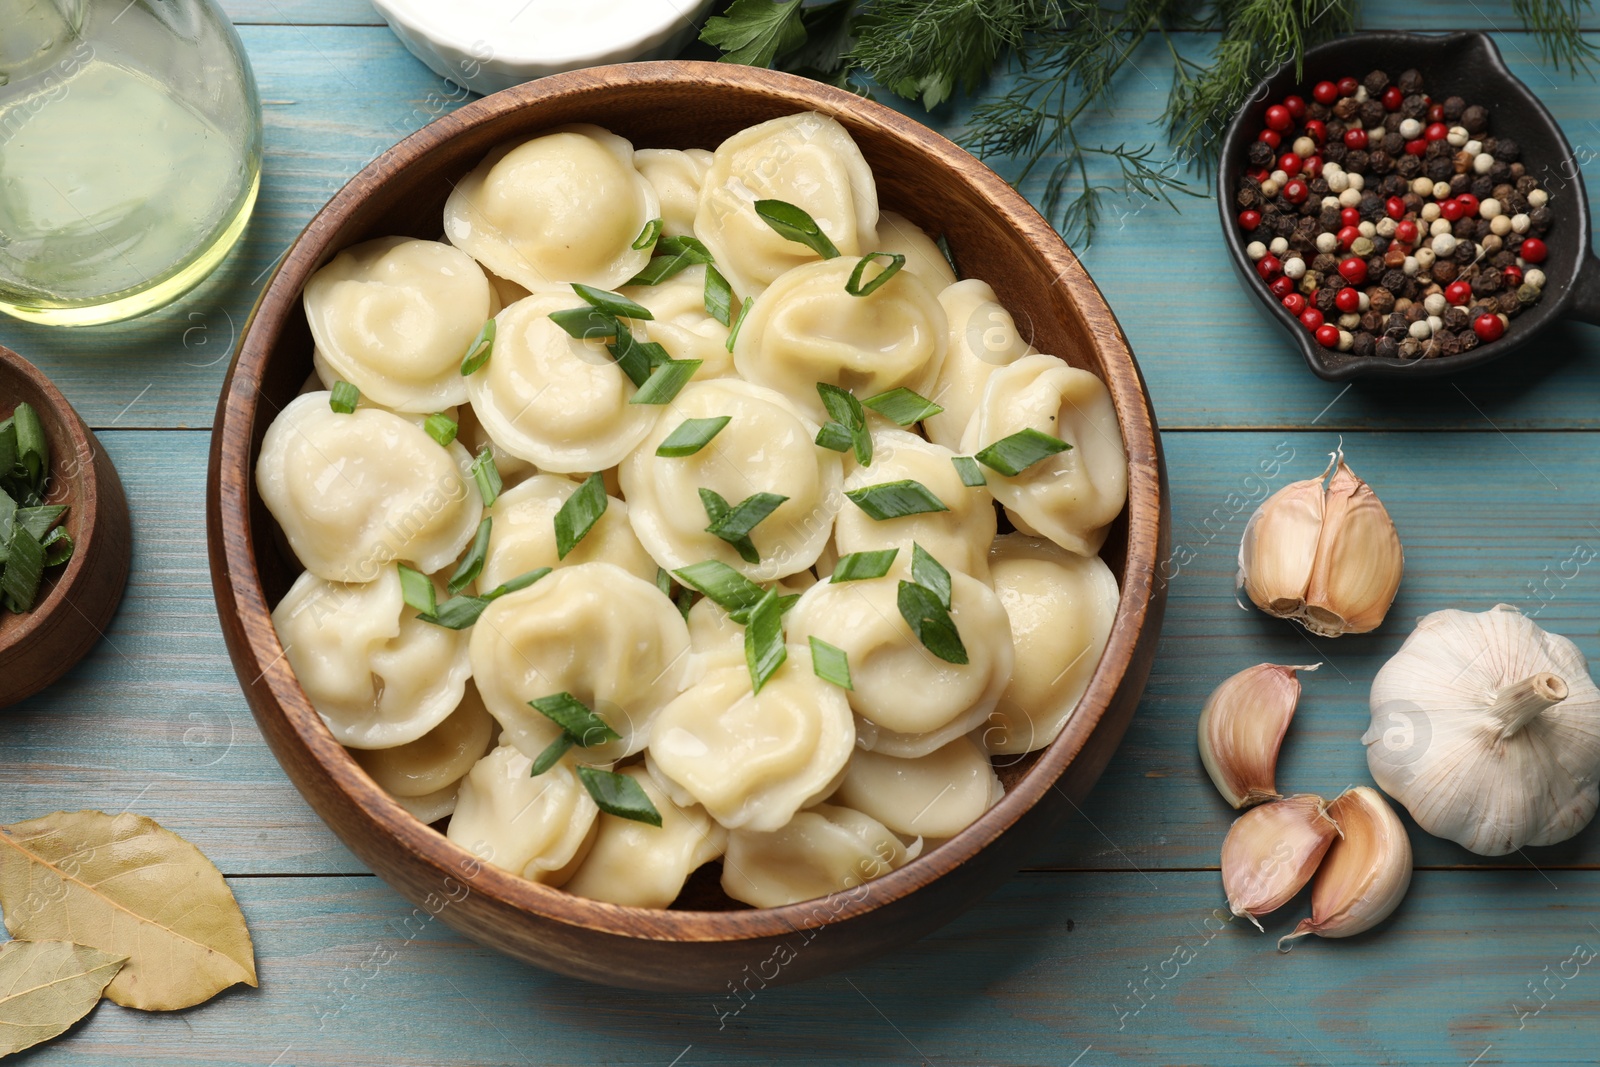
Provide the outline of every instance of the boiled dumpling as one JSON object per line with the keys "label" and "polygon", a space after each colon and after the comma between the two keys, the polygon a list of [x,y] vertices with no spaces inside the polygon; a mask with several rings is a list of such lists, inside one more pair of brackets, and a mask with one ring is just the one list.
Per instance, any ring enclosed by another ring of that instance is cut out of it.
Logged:
{"label": "boiled dumpling", "polygon": [[416,797],[406,797],[391,794],[391,799],[420,822],[428,826],[454,814],[458,800],[459,782],[454,782],[434,792]]}
{"label": "boiled dumpling", "polygon": [[600,340],[575,339],[548,317],[550,313],[583,305],[570,288],[544,287],[499,313],[493,351],[487,363],[466,379],[474,413],[497,445],[547,471],[562,473],[600,470],[615,465],[650,431],[663,407],[629,402],[636,389]]}
{"label": "boiled dumpling", "polygon": [[659,215],[663,222],[662,235],[672,237],[693,236],[693,225],[699,202],[701,187],[712,163],[713,154],[703,149],[639,149],[634,152],[634,165],[655,190],[660,204]]}
{"label": "boiled dumpling", "polygon": [[988,579],[988,550],[998,528],[992,495],[983,487],[965,486],[953,462],[954,453],[904,430],[878,429],[873,432],[874,449],[872,466],[863,468],[848,459],[851,468],[843,484],[846,492],[905,479],[915,480],[931,490],[948,509],[880,521],[852,503],[842,507],[835,522],[835,547],[839,555],[893,547],[900,549],[894,562],[898,572],[910,567],[915,542],[947,568]]}
{"label": "boiled dumpling", "polygon": [[561,127],[527,141],[498,148],[456,184],[444,207],[445,236],[490,270],[530,290],[559,283],[578,282],[608,289],[624,283],[647,264],[650,252],[631,248],[649,221],[659,216],[659,202],[654,188],[634,167],[631,143],[595,126],[579,124]]}
{"label": "boiled dumpling", "polygon": [[985,752],[970,736],[962,736],[923,757],[908,759],[867,751],[855,752],[844,779],[829,801],[868,814],[899,835],[937,839],[949,838],[964,829],[1002,798],[1004,790]]}
{"label": "boiled dumpling", "polygon": [[[833,519],[842,499],[840,456],[812,444],[819,427],[778,393],[732,378],[689,383],[650,433],[620,467],[620,481],[632,525],[645,549],[669,572],[708,559],[720,560],[755,581],[765,582],[801,571],[815,562],[829,536]],[[754,528],[751,538],[761,561],[747,564],[732,545],[705,530],[709,523],[700,489],[713,490],[734,506],[755,493],[768,492],[789,497]],[[686,419],[731,416],[731,420],[701,451],[686,457],[658,457],[655,448]]]}
{"label": "boiled dumpling", "polygon": [[727,346],[730,329],[706,311],[704,294],[706,268],[695,264],[657,285],[625,286],[621,292],[650,310],[656,318],[632,324],[633,333],[642,340],[660,343],[671,358],[679,360],[700,360],[702,365],[695,372],[696,379],[731,376],[734,372],[733,357]]}
{"label": "boiled dumpling", "polygon": [[962,450],[972,453],[1028,427],[1065,440],[1072,448],[1034,464],[1011,478],[986,469],[990,492],[1006,507],[1019,529],[1043,536],[1072,551],[1088,555],[1098,552],[1109,525],[1124,508],[1127,491],[1127,461],[1114,405],[1104,383],[1090,372],[1071,367],[1054,356],[1038,354],[1026,357],[992,374],[963,438]]}
{"label": "boiled dumpling", "polygon": [[300,395],[279,413],[266,432],[257,462],[257,483],[260,494],[301,563],[313,574],[331,581],[371,582],[390,563],[399,559],[428,574],[452,564],[474,535],[481,516],[481,498],[469,475],[472,458],[458,442],[442,448],[418,423],[379,408],[363,408],[346,415],[331,410],[327,391]]}
{"label": "boiled dumpling", "polygon": [[902,757],[924,756],[982,723],[995,706],[1013,673],[1013,647],[1002,604],[986,584],[958,571],[951,571],[951,616],[967,652],[968,664],[955,664],[934,656],[911,630],[898,609],[899,578],[892,574],[882,578],[839,582],[820,582],[807,591],[787,616],[789,641],[801,643],[814,636],[846,652],[854,688],[845,695],[858,717],[859,742],[868,749]]}
{"label": "boiled dumpling", "polygon": [[717,148],[702,188],[694,229],[741,298],[758,294],[792,267],[817,259],[817,253],[776,233],[755,212],[754,203],[765,198],[782,201],[804,209],[845,257],[857,257],[874,249],[863,246],[874,237],[879,215],[876,189],[871,170],[845,128],[832,118],[811,112],[766,121],[736,133]]}
{"label": "boiled dumpling", "polygon": [[501,744],[478,762],[461,782],[456,809],[448,827],[447,838],[475,854],[480,860],[526,878],[558,886],[571,863],[588,843],[599,809],[576,776],[575,763],[566,757],[538,777],[531,776],[532,761],[512,745]]}
{"label": "boiled dumpling", "polygon": [[461,703],[471,669],[466,634],[421,621],[404,602],[397,568],[387,565],[372,583],[346,585],[328,582],[308,572],[301,575],[273,612],[273,621],[289,663],[311,703],[340,743],[353,749],[391,748],[415,741],[439,726]]}
{"label": "boiled dumpling", "polygon": [[936,242],[912,222],[897,213],[884,211],[880,216],[875,240],[867,251],[878,251],[906,256],[904,269],[915,274],[936,291],[957,282],[956,275],[945,255]]}
{"label": "boiled dumpling", "polygon": [[653,725],[646,765],[674,800],[682,805],[701,804],[722,826],[774,831],[786,823],[795,812],[832,792],[855,744],[855,733],[844,691],[814,675],[808,647],[791,644],[786,661],[757,693],[753,693],[750,673],[743,664],[716,668],[663,709]]}
{"label": "boiled dumpling", "polygon": [[661,827],[609,814],[600,814],[597,837],[591,850],[565,887],[567,891],[582,897],[635,907],[666,908],[676,899],[691,872],[723,854],[728,833],[697,806],[679,807],[639,765],[619,771],[638,783],[662,817]]}
{"label": "boiled dumpling", "polygon": [[305,312],[318,352],[331,370],[377,404],[399,411],[429,413],[465,402],[467,386],[458,369],[467,349],[495,308],[489,280],[470,256],[449,244],[390,236],[369,241],[341,251],[306,282],[304,293]]}
{"label": "boiled dumpling", "polygon": [[820,382],[847,388],[863,399],[904,386],[925,396],[931,393],[945,355],[948,334],[945,315],[932,288],[903,269],[867,296],[852,296],[844,288],[857,264],[856,259],[838,258],[804,265],[780,277],[755,302],[741,326],[734,348],[735,367],[747,380],[780,391],[815,419],[826,418],[816,385]]}
{"label": "boiled dumpling", "polygon": [[605,511],[581,541],[562,559],[558,557],[554,522],[556,514],[578,488],[576,482],[558,475],[536,474],[502,493],[486,514],[493,519],[492,533],[478,586],[482,590],[491,589],[522,574],[543,567],[568,567],[589,562],[613,563],[637,577],[654,582],[658,567],[640,545],[627,518],[627,505],[618,499],[609,499]]}
{"label": "boiled dumpling", "polygon": [[674,604],[658,588],[610,563],[594,562],[561,568],[529,587],[493,601],[472,628],[470,646],[472,670],[486,706],[506,731],[505,738],[532,759],[560,736],[560,727],[529,704],[530,700],[565,692],[580,700],[622,737],[619,741],[573,750],[577,758],[589,763],[606,763],[640,751],[648,739],[649,723],[659,709],[683,689],[689,667],[687,626]]}
{"label": "boiled dumpling", "polygon": [[987,282],[973,278],[950,285],[937,296],[948,322],[948,342],[946,355],[930,398],[945,410],[923,421],[929,439],[952,450],[961,450],[963,434],[990,375],[999,367],[1006,366],[1035,351],[1020,335],[1015,322]]}
{"label": "boiled dumpling", "polygon": [[1107,642],[1120,600],[1116,578],[1100,558],[1067,552],[1050,542],[1015,533],[998,539],[993,546],[991,565],[992,585],[1005,608],[1016,650],[1016,666],[1011,683],[980,735],[989,752],[1017,754],[1045,747],[1060,734],[1087,686]]}
{"label": "boiled dumpling", "polygon": [[[686,616],[690,639],[690,649],[695,661],[694,673],[696,678],[719,666],[745,664],[744,637],[745,627],[733,620],[727,610],[708,597],[702,597],[693,604]],[[780,596],[797,595],[814,582],[809,572],[801,572],[772,586]]]}
{"label": "boiled dumpling", "polygon": [[403,745],[385,749],[351,750],[354,759],[382,789],[396,798],[419,798],[452,788],[489,749],[496,724],[484,707],[475,687],[469,683],[457,708],[441,723],[422,737]]}
{"label": "boiled dumpling", "polygon": [[921,841],[908,848],[893,832],[867,814],[841,807],[821,803],[774,832],[735,831],[730,833],[721,884],[728,896],[756,907],[779,907],[854,888],[906,865],[921,851]]}
{"label": "boiled dumpling", "polygon": [[464,404],[457,410],[458,440],[475,458],[485,446],[490,448],[495,466],[505,486],[510,486],[538,470],[534,464],[511,453],[504,448],[496,446],[477,418],[470,404]]}

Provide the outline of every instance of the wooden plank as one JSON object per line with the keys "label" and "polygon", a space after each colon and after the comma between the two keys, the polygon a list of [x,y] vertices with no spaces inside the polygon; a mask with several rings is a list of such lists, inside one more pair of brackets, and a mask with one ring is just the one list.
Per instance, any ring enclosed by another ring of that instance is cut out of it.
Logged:
{"label": "wooden plank", "polygon": [[1062,1065],[1206,1063],[1253,1064],[1565,1064],[1591,1061],[1600,987],[1577,961],[1600,952],[1600,933],[1591,921],[1600,901],[1600,873],[1567,874],[1554,889],[1534,875],[1506,872],[1418,873],[1406,903],[1386,927],[1350,940],[1306,943],[1283,955],[1272,944],[1304,908],[1299,900],[1268,921],[1269,937],[1227,918],[1214,873],[1022,875],[948,928],[865,968],[791,987],[761,986],[779,968],[758,958],[739,976],[738,996],[635,994],[602,989],[541,973],[462,940],[373,879],[233,879],[258,947],[261,988],[236,990],[179,1017],[102,1006],[88,1022],[30,1057],[29,1063],[288,1065],[679,1064],[911,1062]]}

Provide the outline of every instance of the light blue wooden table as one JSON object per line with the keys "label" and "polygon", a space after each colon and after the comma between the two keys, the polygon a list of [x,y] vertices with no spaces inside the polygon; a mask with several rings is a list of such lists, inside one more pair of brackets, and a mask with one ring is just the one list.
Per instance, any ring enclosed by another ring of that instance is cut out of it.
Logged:
{"label": "light blue wooden table", "polygon": [[[0,320],[0,341],[40,364],[98,432],[127,485],[137,537],[129,592],[104,644],[48,693],[0,714],[0,818],[8,822],[61,809],[139,810],[191,839],[227,873],[256,937],[262,983],[173,1017],[103,1007],[66,1039],[21,1058],[32,1064],[363,1065],[730,1064],[762,1061],[972,1064],[1568,1064],[1600,1056],[1600,971],[1556,977],[1577,945],[1600,950],[1600,826],[1563,845],[1489,861],[1412,830],[1419,870],[1401,911],[1374,934],[1274,951],[1305,901],[1269,920],[1269,937],[1218,918],[1217,850],[1230,818],[1194,755],[1194,719],[1205,694],[1225,675],[1257,661],[1328,663],[1310,677],[1280,772],[1280,785],[1328,794],[1368,779],[1361,744],[1369,679],[1424,611],[1513,602],[1600,656],[1600,567],[1570,565],[1600,550],[1600,330],[1572,325],[1486,372],[1400,389],[1332,386],[1313,379],[1283,339],[1263,328],[1224,262],[1211,203],[1123,208],[1084,258],[1133,340],[1165,431],[1178,566],[1154,677],[1126,741],[1078,820],[1038,847],[1034,865],[957,923],[874,966],[737,1001],[624,993],[548,976],[465,941],[439,924],[405,928],[410,905],[363,869],[295,794],[256,731],[222,647],[205,559],[203,499],[209,424],[232,344],[267,273],[312,212],[374,155],[449,106],[442,83],[408,55],[360,0],[232,0],[265,104],[267,157],[261,202],[245,240],[220,272],[185,303],[121,328],[59,333]],[[1232,602],[1233,559],[1245,517],[1270,487],[1315,474],[1342,437],[1351,461],[1387,501],[1407,545],[1407,579],[1386,625],[1373,635],[1318,642]],[[1504,2],[1371,5],[1367,26],[1493,29],[1511,64],[1561,119],[1595,189],[1600,185],[1600,86],[1543,65]],[[1153,45],[1120,80],[1110,140],[1153,140],[1168,70]],[[1287,460],[1266,484],[1251,475],[1260,459]],[[1209,37],[1179,35],[1186,53],[1205,53]]]}

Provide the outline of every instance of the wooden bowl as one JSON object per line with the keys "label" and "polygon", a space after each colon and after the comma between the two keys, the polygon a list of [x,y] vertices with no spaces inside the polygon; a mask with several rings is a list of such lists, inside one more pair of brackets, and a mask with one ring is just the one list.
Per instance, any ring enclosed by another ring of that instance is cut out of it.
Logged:
{"label": "wooden bowl", "polygon": [[[1150,670],[1165,597],[1156,572],[1167,551],[1168,528],[1160,446],[1140,374],[1119,326],[1079,262],[1032,207],[995,174],[944,138],[892,110],[810,80],[737,65],[679,61],[603,67],[553,76],[475,102],[408,137],[353,178],[312,221],[286,255],[248,324],[220,400],[213,442],[208,503],[210,557],[223,631],[251,706],[275,754],[309,802],[359,857],[422,909],[485,944],[555,971],[598,982],[644,989],[718,991],[758,971],[764,982],[790,981],[856,965],[950,920],[1008,878],[1092,786],[1123,734]],[[287,662],[268,613],[300,568],[276,549],[272,521],[254,488],[253,463],[268,425],[310,372],[312,343],[300,300],[305,280],[341,248],[390,233],[437,239],[443,203],[453,183],[498,144],[568,122],[596,123],[646,147],[713,147],[747,125],[806,109],[832,115],[848,128],[875,172],[882,204],[945,236],[965,274],[989,280],[1038,346],[1102,375],[1114,398],[1129,459],[1129,502],[1103,553],[1120,578],[1122,598],[1107,649],[1078,710],[1053,745],[1004,769],[1006,797],[958,837],[896,872],[846,893],[782,908],[744,909],[709,889],[702,871],[673,910],[647,910],[587,900],[492,869],[401,809],[362,772],[313,710]]]}
{"label": "wooden bowl", "polygon": [[50,447],[51,471],[47,484],[47,502],[69,506],[62,522],[76,547],[66,567],[47,569],[34,608],[28,613],[0,612],[0,706],[10,705],[45,688],[77,662],[99,641],[117,608],[128,577],[131,552],[130,514],[118,474],[94,435],[53,384],[27,360],[0,345],[0,420],[10,416],[18,403],[26,402],[36,409]]}

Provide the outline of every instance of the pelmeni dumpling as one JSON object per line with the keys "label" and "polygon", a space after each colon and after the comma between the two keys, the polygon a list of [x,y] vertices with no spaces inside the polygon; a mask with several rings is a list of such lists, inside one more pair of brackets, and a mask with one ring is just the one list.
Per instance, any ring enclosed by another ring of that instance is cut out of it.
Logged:
{"label": "pelmeni dumpling", "polygon": [[738,132],[719,145],[704,180],[694,226],[695,234],[705,243],[736,293],[743,298],[758,294],[785,272],[819,257],[808,247],[780,236],[755,213],[755,201],[774,198],[806,210],[845,258],[857,257],[874,249],[864,246],[873,239],[879,216],[876,188],[871,170],[847,131],[834,119],[814,113],[803,113],[767,121]]}
{"label": "pelmeni dumpling", "polygon": [[661,344],[672,359],[702,361],[694,376],[701,379],[734,375],[733,357],[727,346],[730,328],[713,317],[705,308],[705,266],[695,265],[656,285],[625,286],[619,292],[649,309],[656,318],[633,322],[631,328],[636,338]]}
{"label": "pelmeni dumpling", "polygon": [[861,812],[821,803],[772,833],[738,829],[729,834],[721,884],[728,896],[756,907],[780,907],[856,887],[906,865],[921,852],[920,840],[909,847],[883,824]]}
{"label": "pelmeni dumpling", "polygon": [[454,786],[489,749],[497,725],[484,707],[475,687],[469,683],[458,707],[436,727],[418,739],[403,745],[384,749],[352,750],[351,755],[376,783],[392,796],[399,798],[420,798]]}
{"label": "pelmeni dumpling", "polygon": [[447,837],[488,863],[522,877],[556,886],[589,840],[599,809],[578,779],[572,758],[564,758],[538,777],[531,776],[532,760],[511,745],[502,744],[480,760],[461,782],[456,809],[447,829]]}
{"label": "pelmeni dumpling", "polygon": [[676,899],[692,871],[724,854],[728,831],[713,821],[701,807],[676,805],[643,768],[636,765],[619,771],[638,783],[663,819],[660,827],[608,814],[600,814],[595,844],[564,888],[575,895],[635,907],[666,908]]}
{"label": "pelmeni dumpling", "polygon": [[485,514],[493,519],[492,533],[477,587],[486,591],[538,567],[568,567],[590,562],[611,562],[637,577],[654,582],[658,566],[640,545],[627,518],[627,505],[618,499],[609,499],[604,513],[564,559],[558,558],[554,522],[556,514],[578,488],[578,483],[556,475],[536,474],[501,494]]}
{"label": "pelmeni dumpling", "polygon": [[987,282],[972,278],[952,284],[939,293],[938,300],[946,315],[949,330],[947,350],[930,398],[945,410],[923,421],[929,439],[952,450],[961,450],[963,433],[980,400],[989,377],[999,367],[1006,366],[1035,351],[1020,334],[1010,313],[1003,307]]}
{"label": "pelmeni dumpling", "polygon": [[[734,348],[735,367],[745,379],[783,393],[814,418],[826,417],[816,386],[818,382],[841,386],[865,398],[902,386],[928,396],[939,372],[948,342],[946,316],[932,289],[916,276],[902,269],[867,296],[852,296],[844,289],[856,266],[856,259],[837,258],[803,265],[777,279],[754,304],[742,323]],[[868,279],[879,267],[868,267]]]}
{"label": "pelmeni dumpling", "polygon": [[659,216],[659,200],[653,187],[634,167],[631,143],[594,125],[577,124],[561,127],[527,141],[499,147],[456,184],[444,207],[446,238],[496,274],[532,290],[558,283],[577,282],[613,289],[645,267],[650,251],[631,248],[649,221]]}
{"label": "pelmeni dumpling", "polygon": [[585,763],[608,763],[641,750],[649,737],[649,725],[656,712],[684,688],[689,668],[687,628],[675,605],[655,586],[610,563],[592,562],[561,568],[527,588],[493,601],[470,631],[471,668],[487,708],[505,730],[505,739],[532,759],[560,736],[560,728],[528,703],[533,699],[566,692],[585,704],[621,736],[621,740],[573,751]]}
{"label": "pelmeni dumpling", "polygon": [[902,836],[936,839],[949,838],[967,827],[1002,798],[1004,790],[985,752],[970,736],[963,736],[922,757],[906,759],[858,749],[838,790],[829,798],[830,802],[860,811]]}
{"label": "pelmeni dumpling", "polygon": [[470,474],[472,458],[458,442],[442,448],[417,422],[378,408],[362,408],[348,415],[332,411],[327,392],[312,392],[296,398],[273,420],[263,439],[256,472],[258,491],[300,562],[316,576],[339,582],[372,582],[390,562],[403,561],[428,574],[452,564],[474,536],[483,506]]}
{"label": "pelmeni dumpling", "polygon": [[898,429],[873,430],[874,450],[871,467],[861,467],[852,460],[843,486],[846,492],[910,478],[930,489],[948,509],[880,521],[850,502],[841,508],[835,524],[835,547],[839,555],[868,550],[898,547],[895,565],[898,574],[911,566],[914,543],[919,544],[944,566],[986,580],[988,576],[988,552],[998,527],[992,496],[984,487],[965,487],[952,460],[955,454],[914,434]]}
{"label": "pelmeni dumpling", "polygon": [[458,802],[459,782],[454,782],[434,792],[417,797],[390,796],[393,800],[420,822],[428,826],[452,815]]}
{"label": "pelmeni dumpling", "polygon": [[961,450],[971,453],[1029,427],[1062,439],[1072,448],[1034,464],[1013,478],[986,470],[990,492],[1005,506],[1019,529],[1043,536],[1072,551],[1093,556],[1104,541],[1108,527],[1125,506],[1127,491],[1127,460],[1114,406],[1104,382],[1090,372],[1071,367],[1054,356],[1040,354],[1028,356],[992,374],[964,435]]}
{"label": "pelmeni dumpling", "polygon": [[466,350],[495,308],[497,301],[482,270],[463,250],[439,242],[388,236],[358,244],[339,253],[308,280],[304,290],[304,309],[318,352],[338,377],[355,385],[370,400],[397,411],[429,413],[464,402],[467,390],[458,369]]}
{"label": "pelmeni dumpling", "polygon": [[311,703],[340,743],[353,749],[391,748],[413,742],[436,728],[461,704],[471,669],[466,634],[421,621],[405,604],[397,568],[386,565],[374,581],[363,584],[332,583],[304,572],[273,612],[273,621],[288,661]]}
{"label": "pelmeni dumpling", "polygon": [[[620,466],[620,484],[629,506],[628,516],[641,543],[659,564],[670,571],[709,559],[721,561],[755,581],[765,582],[804,570],[814,562],[828,540],[834,517],[842,504],[840,455],[813,445],[818,426],[778,393],[732,378],[690,383],[681,391],[654,428]],[[756,492],[771,492],[788,498],[755,527],[750,537],[760,556],[759,563],[746,563],[732,545],[705,530],[710,521],[699,490],[714,490],[733,507]],[[732,419],[703,449],[688,457],[658,457],[655,448],[686,419],[728,416]]]}
{"label": "pelmeni dumpling", "polygon": [[980,735],[983,745],[992,753],[1019,754],[1047,746],[1059,735],[1083,695],[1108,640],[1120,598],[1116,578],[1101,558],[1069,552],[1044,540],[1014,533],[995,540],[991,557],[991,582],[1006,611],[1016,651],[1016,667],[1010,684]]}
{"label": "pelmeni dumpling", "polygon": [[750,672],[743,664],[715,668],[661,711],[654,723],[646,761],[651,773],[679,805],[701,804],[722,826],[767,830],[780,828],[800,809],[832,792],[856,742],[851,713],[842,689],[814,675],[808,646],[801,644],[788,647],[788,659],[757,693],[753,693]]}
{"label": "pelmeni dumpling", "polygon": [[505,486],[511,486],[538,470],[534,464],[511,453],[503,447],[497,447],[478,419],[470,404],[463,404],[457,411],[458,433],[457,439],[475,457],[486,447],[490,448],[495,466]]}
{"label": "pelmeni dumpling", "polygon": [[549,318],[550,313],[583,305],[569,287],[546,287],[500,312],[492,355],[485,365],[467,378],[468,393],[476,416],[495,443],[546,471],[562,473],[600,470],[617,464],[650,430],[662,409],[660,405],[630,404],[635,387],[607,350],[604,341],[574,338]]}
{"label": "pelmeni dumpling", "polygon": [[845,695],[856,714],[859,743],[867,749],[901,757],[924,756],[977,726],[991,713],[1013,673],[1013,648],[1004,610],[994,592],[981,581],[952,569],[950,614],[966,650],[968,664],[951,663],[932,654],[911,630],[898,608],[899,577],[819,583],[806,592],[786,617],[789,641],[802,643],[814,636],[845,651],[854,688]]}
{"label": "pelmeni dumpling", "polygon": [[663,223],[662,232],[663,236],[693,236],[693,226],[699,203],[701,187],[713,161],[713,153],[703,149],[639,149],[634,152],[633,164],[655,190],[660,204],[659,215]]}
{"label": "pelmeni dumpling", "polygon": [[876,237],[868,251],[878,251],[906,256],[904,269],[915,274],[936,291],[957,282],[956,274],[949,261],[936,242],[912,222],[897,213],[885,211],[880,214]]}

